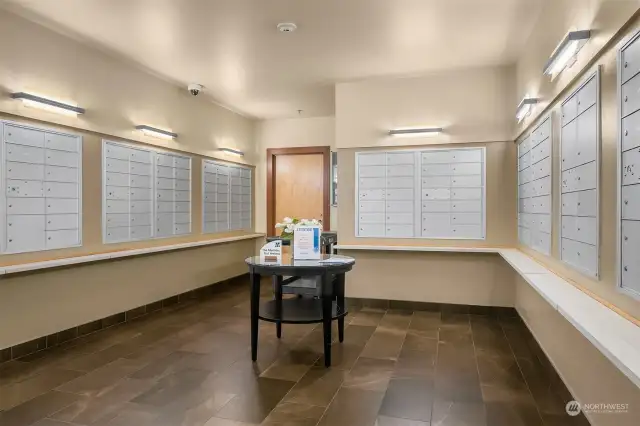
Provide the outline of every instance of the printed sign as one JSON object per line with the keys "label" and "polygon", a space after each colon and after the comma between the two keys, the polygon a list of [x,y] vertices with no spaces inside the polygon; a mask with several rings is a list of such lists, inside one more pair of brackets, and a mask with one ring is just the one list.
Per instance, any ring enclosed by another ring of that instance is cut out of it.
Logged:
{"label": "printed sign", "polygon": [[294,259],[311,260],[317,260],[321,258],[320,247],[320,240],[321,230],[320,226],[298,226],[294,231]]}
{"label": "printed sign", "polygon": [[263,246],[260,250],[260,254],[261,262],[277,262],[275,263],[281,262],[282,256],[282,243],[279,239],[268,243]]}

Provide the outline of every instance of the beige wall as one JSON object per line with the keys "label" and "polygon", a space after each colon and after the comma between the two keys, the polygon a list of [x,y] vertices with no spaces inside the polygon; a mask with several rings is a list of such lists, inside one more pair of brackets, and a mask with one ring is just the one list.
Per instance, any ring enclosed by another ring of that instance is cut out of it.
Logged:
{"label": "beige wall", "polygon": [[32,273],[18,274],[0,279],[0,349],[63,330],[117,313],[246,273],[245,258],[254,254],[255,247],[253,239],[237,242],[136,257]]}
{"label": "beige wall", "polygon": [[[257,121],[255,129],[256,153],[256,170],[255,174],[256,188],[255,220],[257,232],[266,232],[266,149],[271,148],[282,148],[316,146],[328,146],[335,150],[335,117],[315,117],[313,118],[277,119]],[[337,229],[337,211],[336,207],[331,207],[330,225],[333,230]]]}
{"label": "beige wall", "polygon": [[[212,238],[213,234],[201,235],[201,156],[193,155],[192,191],[192,234],[188,236],[133,243],[102,245],[101,229],[101,139],[128,139],[193,154],[223,157],[214,150],[219,146],[238,148],[248,153],[241,162],[250,164],[254,162],[253,121],[203,99],[190,96],[184,88],[170,84],[103,53],[8,13],[0,10],[0,49],[4,57],[0,63],[0,118],[81,134],[83,139],[83,247],[69,249],[0,256],[0,265],[5,265],[108,251],[163,245]],[[246,272],[243,259],[255,252],[255,240],[238,242],[186,250],[0,278],[0,349],[222,280]],[[87,110],[86,114],[75,118],[23,107],[21,102],[9,99],[8,92],[25,91],[64,101],[75,102]],[[169,129],[179,134],[179,139],[170,142],[146,137],[132,130],[136,124],[145,124]]]}
{"label": "beige wall", "polygon": [[[509,142],[513,126],[511,101],[513,69],[506,67],[497,67],[435,73],[420,77],[376,79],[352,83],[344,83],[336,85],[336,145],[338,149],[338,177],[340,189],[338,235],[340,244],[442,246],[511,246],[515,245],[516,213],[516,184],[515,146]],[[454,143],[458,146],[485,146],[487,150],[487,239],[483,241],[457,240],[355,238],[355,152],[374,148],[441,147]],[[503,263],[497,256],[473,254],[387,252],[355,251],[340,251],[357,258],[356,268],[347,275],[347,292],[352,297],[423,301],[485,305],[513,306],[512,280],[502,279]],[[446,133],[438,137],[393,139],[386,135],[389,129],[414,126],[443,126]]]}
{"label": "beige wall", "polygon": [[491,306],[514,306],[514,270],[496,254],[470,253],[450,253],[341,250],[341,254],[356,257],[357,263],[353,270],[346,275],[346,293],[348,297],[445,303]]}
{"label": "beige wall", "polygon": [[517,204],[516,195],[517,191],[515,158],[516,153],[514,144],[506,142],[494,142],[481,144],[462,144],[458,146],[483,146],[487,148],[486,169],[486,217],[486,240],[463,240],[429,239],[416,238],[412,239],[360,238],[355,237],[355,206],[357,197],[355,195],[355,152],[364,150],[360,149],[339,149],[338,156],[340,189],[342,196],[338,205],[339,223],[339,244],[383,245],[442,246],[476,247],[481,246],[497,247],[502,246],[512,246],[516,244],[515,230],[517,226],[516,216]]}
{"label": "beige wall", "polygon": [[[524,120],[516,129],[519,134],[536,119],[537,113],[542,113],[567,86],[578,77],[586,67],[615,39],[622,26],[639,10],[640,0],[562,0],[545,2],[537,23],[516,64],[516,89],[514,93],[513,109],[526,94],[540,98],[540,102],[531,116]],[[567,32],[571,30],[586,30],[587,28],[593,31],[592,37],[579,53],[576,61],[572,66],[567,68],[556,78],[552,80],[541,72],[550,56]]]}
{"label": "beige wall", "polygon": [[[513,306],[513,270],[497,255],[473,253],[420,253],[412,252],[341,250],[340,253],[356,258],[356,266],[347,276],[347,295],[351,297],[463,304],[487,306]],[[516,172],[514,163],[515,147],[512,143],[496,142],[484,144],[466,144],[461,146],[487,146],[487,239],[483,241],[461,240],[355,238],[355,204],[356,200],[355,193],[355,153],[359,149],[339,149],[338,154],[340,188],[342,196],[338,205],[339,222],[338,233],[340,244],[377,245],[448,246],[511,246],[515,245],[516,209],[516,184],[513,178]]]}
{"label": "beige wall", "polygon": [[[214,104],[202,97],[195,98],[181,85],[170,84],[113,57],[5,11],[0,10],[0,50],[3,56],[0,62],[0,112],[4,112],[148,143],[178,150],[226,159],[236,159],[215,151],[216,147],[223,146],[244,150],[247,154],[241,162],[254,164],[253,121]],[[24,91],[67,102],[75,102],[88,111],[77,118],[23,107],[21,102],[9,99],[8,92]],[[147,137],[133,129],[138,123],[171,130],[180,135],[176,142]]]}
{"label": "beige wall", "polygon": [[[569,279],[607,303],[614,305],[634,317],[640,319],[640,302],[622,293],[617,288],[616,269],[617,243],[617,134],[619,125],[617,117],[618,112],[617,101],[617,70],[616,57],[618,48],[634,33],[640,29],[640,19],[627,30],[622,38],[616,39],[613,45],[599,56],[593,65],[585,69],[574,84],[569,85],[561,97],[550,105],[550,109],[555,111],[553,127],[553,215],[552,256],[546,256],[525,247],[520,248],[540,261],[562,276]],[[602,145],[601,157],[600,210],[600,280],[595,280],[587,277],[560,262],[560,250],[558,238],[560,230],[560,145],[560,131],[559,114],[560,105],[567,95],[571,93],[587,75],[591,75],[597,66],[601,66],[601,109],[602,123],[601,127]]]}
{"label": "beige wall", "polygon": [[[216,141],[226,140],[229,145],[245,150],[248,154],[241,162],[246,163],[253,160],[253,121],[199,98],[194,98],[183,88],[170,84],[103,53],[4,11],[0,11],[0,49],[4,55],[0,68],[0,118],[83,135],[83,246],[69,249],[0,256],[0,265],[5,265],[100,252],[161,245],[212,238],[212,234],[201,235],[201,156],[193,154],[192,193],[192,235],[144,242],[103,245],[101,232],[101,138],[135,141],[188,153],[215,155]],[[77,118],[24,107],[20,101],[11,100],[5,92],[28,91],[57,99],[75,101],[88,111]],[[132,129],[136,124],[147,124],[170,129],[180,134],[176,142],[143,136]]]}
{"label": "beige wall", "polygon": [[610,403],[629,404],[629,412],[625,414],[586,414],[593,426],[636,426],[640,417],[640,389],[619,370],[572,325],[535,292],[521,277],[516,276],[515,303],[517,310],[575,398],[582,403]]}
{"label": "beige wall", "polygon": [[[513,117],[513,69],[509,67],[493,67],[440,72],[419,77],[371,79],[361,82],[336,84],[336,145],[338,149],[360,147],[393,146],[398,144],[411,145],[500,141],[512,141]],[[394,139],[386,135],[390,129],[404,127],[444,127],[446,132],[438,137]]]}

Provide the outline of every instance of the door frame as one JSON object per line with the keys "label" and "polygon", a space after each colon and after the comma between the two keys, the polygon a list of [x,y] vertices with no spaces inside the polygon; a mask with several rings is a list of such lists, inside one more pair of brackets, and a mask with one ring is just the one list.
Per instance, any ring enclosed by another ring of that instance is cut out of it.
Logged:
{"label": "door frame", "polygon": [[276,220],[275,215],[275,207],[276,203],[275,194],[275,187],[276,181],[275,177],[276,169],[276,157],[279,155],[296,155],[319,154],[323,154],[323,215],[322,222],[324,231],[330,230],[330,179],[331,159],[329,146],[315,146],[311,147],[281,148],[267,148],[267,236],[274,236]]}

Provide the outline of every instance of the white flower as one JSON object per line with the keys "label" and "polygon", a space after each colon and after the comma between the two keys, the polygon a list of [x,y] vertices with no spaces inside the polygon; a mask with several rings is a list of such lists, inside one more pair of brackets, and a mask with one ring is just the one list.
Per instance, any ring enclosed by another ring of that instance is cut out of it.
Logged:
{"label": "white flower", "polygon": [[289,217],[285,217],[283,220],[283,221],[285,224],[289,224],[293,223],[293,219]]}
{"label": "white flower", "polygon": [[316,219],[312,219],[311,223],[314,225],[319,225],[319,221]]}
{"label": "white flower", "polygon": [[287,225],[284,230],[284,232],[288,233],[292,233],[294,230],[294,229],[293,225]]}
{"label": "white flower", "polygon": [[287,225],[286,224],[282,223],[276,223],[275,228],[283,228]]}

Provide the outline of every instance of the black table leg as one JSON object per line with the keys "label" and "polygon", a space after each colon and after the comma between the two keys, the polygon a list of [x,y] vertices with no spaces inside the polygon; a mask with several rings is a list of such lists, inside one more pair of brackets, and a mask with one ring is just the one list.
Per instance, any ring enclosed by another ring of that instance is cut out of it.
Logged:
{"label": "black table leg", "polygon": [[[345,312],[346,308],[345,303],[345,274],[344,273],[336,275],[336,298],[338,310],[340,312]],[[338,326],[339,342],[343,342],[344,338],[344,327],[345,317],[341,315],[338,319]]]}
{"label": "black table leg", "polygon": [[258,323],[259,317],[260,286],[261,276],[257,273],[251,272],[250,276],[251,284],[251,342],[252,360],[256,362],[257,358],[258,335],[259,327]]}
{"label": "black table leg", "polygon": [[[272,278],[274,288],[276,304],[276,309],[278,318],[281,319],[282,317],[282,285],[283,277],[275,274]],[[281,321],[277,321],[276,326],[277,338],[281,338],[282,330],[282,325]]]}
{"label": "black table leg", "polygon": [[324,350],[325,367],[330,367],[331,365],[332,319],[332,306],[334,294],[333,287],[332,276],[326,273],[323,277],[322,301],[323,321]]}

